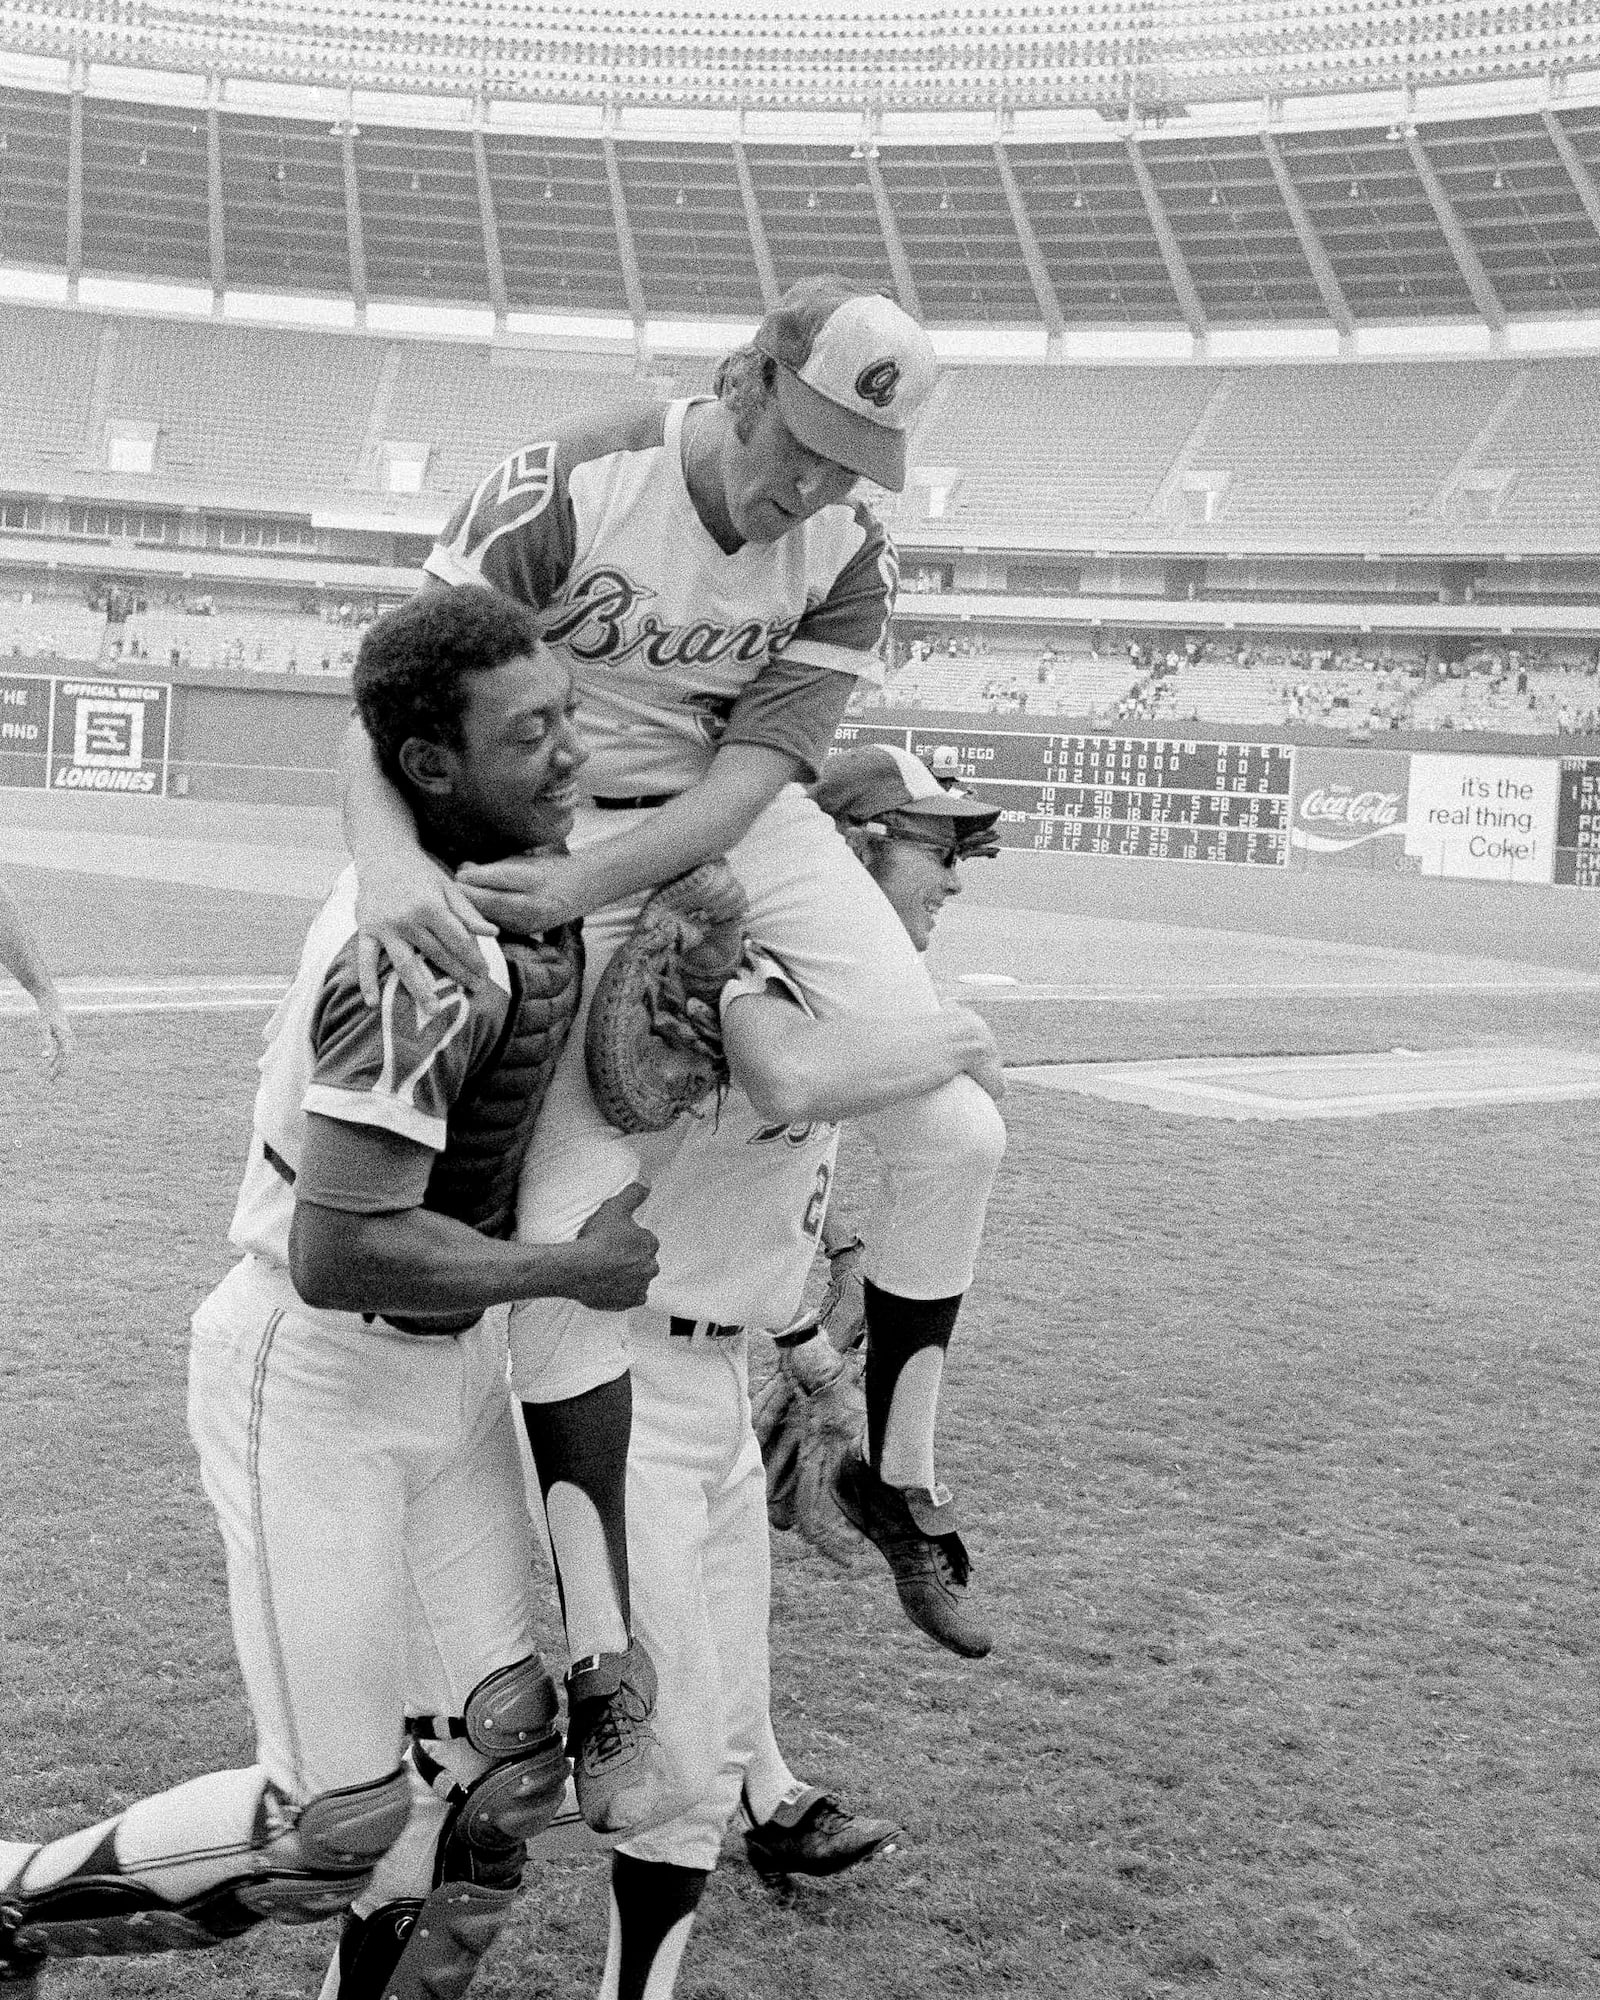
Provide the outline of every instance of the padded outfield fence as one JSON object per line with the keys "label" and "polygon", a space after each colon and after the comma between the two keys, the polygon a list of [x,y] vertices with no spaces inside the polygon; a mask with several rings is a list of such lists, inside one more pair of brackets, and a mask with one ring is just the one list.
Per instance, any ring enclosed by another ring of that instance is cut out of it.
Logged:
{"label": "padded outfield fence", "polygon": [[[930,760],[936,749],[954,747],[963,783],[1003,808],[998,837],[1008,847],[1046,852],[1264,867],[1335,868],[1600,889],[1600,745],[1568,752],[1562,739],[1505,753],[1467,739],[1447,750],[1330,744],[1200,727],[1194,734],[967,727],[961,715],[900,720],[881,710],[869,721],[847,721],[840,741],[893,741]],[[318,684],[257,675],[163,682],[79,675],[0,674],[0,787],[204,799],[216,802],[312,806],[334,803],[339,740],[347,723],[350,696],[342,679]]]}

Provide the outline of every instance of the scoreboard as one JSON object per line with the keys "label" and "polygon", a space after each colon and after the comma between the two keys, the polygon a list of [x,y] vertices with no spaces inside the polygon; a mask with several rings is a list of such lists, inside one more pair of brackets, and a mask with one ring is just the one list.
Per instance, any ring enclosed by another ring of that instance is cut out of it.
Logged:
{"label": "scoreboard", "polygon": [[1003,811],[996,833],[1004,846],[1045,851],[1278,866],[1288,863],[1292,754],[1289,746],[1180,738],[983,732],[926,734],[913,727],[910,748],[927,761],[938,745],[955,745],[963,783]]}
{"label": "scoreboard", "polygon": [[1563,763],[1558,803],[1554,878],[1556,883],[1600,890],[1600,760],[1568,760]]}

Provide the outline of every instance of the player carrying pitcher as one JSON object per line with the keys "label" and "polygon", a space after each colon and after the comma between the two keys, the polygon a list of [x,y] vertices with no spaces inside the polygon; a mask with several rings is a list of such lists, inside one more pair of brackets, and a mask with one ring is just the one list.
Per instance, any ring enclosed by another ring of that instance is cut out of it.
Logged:
{"label": "player carrying pitcher", "polygon": [[[652,887],[725,853],[749,900],[749,936],[781,959],[817,1016],[914,1016],[937,1010],[934,988],[903,927],[831,822],[807,795],[857,682],[882,683],[881,651],[898,581],[894,546],[854,489],[862,478],[898,492],[906,483],[907,427],[933,387],[938,367],[928,337],[897,305],[824,276],[794,286],[718,370],[714,395],[604,415],[529,444],[492,471],[454,515],[425,567],[438,585],[489,583],[536,611],[545,647],[572,671],[579,723],[592,750],[569,855],[462,869],[452,883],[420,852],[410,812],[384,778],[359,727],[348,744],[346,820],[359,877],[369,976],[381,944],[407,981],[426,987],[427,963],[460,980],[476,978],[484,920],[523,936],[584,916],[591,985]],[[992,1100],[967,1076],[866,1120],[884,1161],[886,1192],[869,1234],[867,1305],[871,1475],[865,1528],[891,1559],[907,1613],[941,1644],[976,1657],[991,1639],[966,1599],[967,1560],[932,1449],[943,1358],[972,1272],[1005,1130]],[[557,1561],[576,1687],[635,1687],[634,1713],[647,1706],[649,1676],[630,1647],[622,1496],[629,1399],[624,1318],[552,1301],[515,1312],[512,1379],[525,1404]],[[634,1144],[602,1119],[587,1089],[580,1032],[569,1043],[526,1162],[518,1232],[536,1242],[563,1241],[637,1174]]]}

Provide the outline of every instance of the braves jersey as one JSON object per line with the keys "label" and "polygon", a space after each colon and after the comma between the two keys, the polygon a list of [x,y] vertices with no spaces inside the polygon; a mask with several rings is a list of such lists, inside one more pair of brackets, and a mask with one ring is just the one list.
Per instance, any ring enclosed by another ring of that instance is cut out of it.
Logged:
{"label": "braves jersey", "polygon": [[739,726],[738,700],[770,664],[882,683],[881,649],[898,580],[895,552],[879,521],[859,502],[826,507],[772,543],[747,543],[728,555],[709,534],[694,509],[682,468],[681,439],[688,400],[627,412],[526,446],[492,471],[451,520],[424,567],[447,584],[489,583],[536,611],[545,645],[572,670],[580,724],[591,752],[586,781],[596,796],[633,796],[681,791],[702,777],[724,732],[733,740],[789,743]]}
{"label": "braves jersey", "polygon": [[[837,1123],[776,1124],[763,1118],[736,1087],[728,1093],[719,1114],[688,1119],[682,1140],[669,1162],[655,1173],[652,1190],[636,1219],[659,1236],[658,1274],[649,1287],[647,1304],[668,1314],[769,1329],[783,1328],[796,1316],[819,1242],[833,1177],[839,1134]],[[811,1014],[797,986],[775,959],[751,949],[738,977],[723,990],[723,1010],[743,996],[776,994]]]}
{"label": "braves jersey", "polygon": [[[437,1013],[422,1019],[391,966],[384,964],[380,1006],[370,1009],[362,999],[356,967],[355,870],[348,867],[310,928],[295,979],[266,1029],[254,1115],[254,1140],[230,1230],[233,1246],[286,1267],[296,1191],[352,1212],[383,1213],[422,1205],[436,1157],[446,1149],[449,1115],[478,1066],[494,1053],[507,1017],[512,988],[503,953],[491,939],[479,939],[491,977],[474,995],[446,983]],[[363,1157],[363,1185],[316,1189],[300,1180],[309,1112],[353,1126],[379,1128],[414,1145]]]}

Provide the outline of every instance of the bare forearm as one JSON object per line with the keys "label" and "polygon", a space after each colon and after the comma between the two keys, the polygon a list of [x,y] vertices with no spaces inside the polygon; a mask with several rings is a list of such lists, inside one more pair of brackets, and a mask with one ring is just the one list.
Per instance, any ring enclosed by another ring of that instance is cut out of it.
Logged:
{"label": "bare forearm", "polygon": [[737,1016],[754,1002],[735,1002],[724,1034],[733,1075],[762,1115],[796,1121],[837,1121],[864,1115],[928,1093],[967,1071],[983,1055],[982,1040],[967,1016],[947,1012],[909,1018],[852,1018],[824,1021],[799,1019],[779,1037],[740,1031]]}
{"label": "bare forearm", "polygon": [[498,1303],[536,1297],[569,1296],[581,1254],[573,1244],[534,1245],[494,1240],[446,1216],[422,1209],[362,1217],[302,1201],[297,1207],[290,1239],[290,1270],[297,1289],[309,1305],[330,1310],[417,1314],[483,1310]]}
{"label": "bare forearm", "polygon": [[359,719],[351,720],[341,752],[341,800],[343,829],[347,846],[360,874],[374,861],[399,849],[420,847],[412,811],[379,766],[370,739]]}
{"label": "bare forearm", "polygon": [[754,821],[796,772],[793,761],[774,751],[735,745],[720,755],[702,782],[653,811],[646,820],[620,834],[601,839],[584,848],[576,863],[583,875],[583,908],[594,910],[678,876],[707,858],[727,853],[749,830]]}

